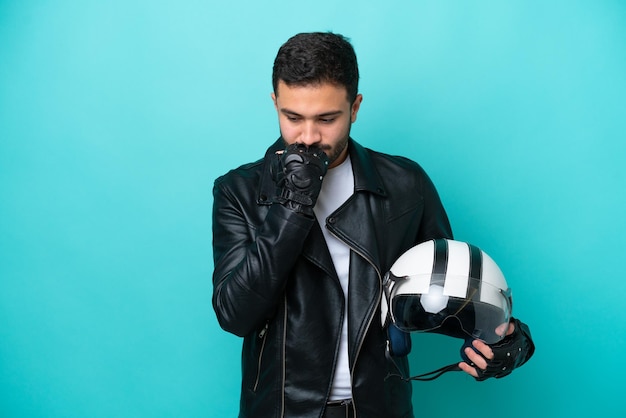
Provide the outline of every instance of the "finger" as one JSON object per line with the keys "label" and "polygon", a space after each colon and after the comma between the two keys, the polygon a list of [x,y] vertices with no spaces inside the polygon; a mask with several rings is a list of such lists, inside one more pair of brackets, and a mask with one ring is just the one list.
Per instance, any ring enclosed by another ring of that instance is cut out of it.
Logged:
{"label": "finger", "polygon": [[458,365],[461,370],[473,377],[475,378],[479,377],[476,369],[465,362],[460,362]]}
{"label": "finger", "polygon": [[469,359],[471,363],[471,366],[475,366],[479,368],[484,370],[487,366],[487,362],[484,357],[483,357],[470,347],[466,347],[464,351],[465,355],[466,355],[467,359]]}
{"label": "finger", "polygon": [[473,340],[472,344],[486,359],[491,360],[493,359],[494,355],[492,349],[486,344],[482,341],[478,340]]}
{"label": "finger", "polygon": [[515,324],[512,322],[510,322],[509,325],[509,327],[506,335],[511,335],[515,330]]}

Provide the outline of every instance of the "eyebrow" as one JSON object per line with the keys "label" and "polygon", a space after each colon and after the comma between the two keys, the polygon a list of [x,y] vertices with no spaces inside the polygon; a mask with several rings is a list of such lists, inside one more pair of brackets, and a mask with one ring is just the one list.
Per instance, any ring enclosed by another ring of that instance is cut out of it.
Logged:
{"label": "eyebrow", "polygon": [[[337,116],[343,113],[343,111],[341,110],[334,110],[336,111],[331,111],[322,113],[314,116],[314,117],[319,118],[323,118],[328,117]],[[281,108],[280,110],[282,114],[300,117],[304,117],[302,115],[294,111],[285,108]]]}

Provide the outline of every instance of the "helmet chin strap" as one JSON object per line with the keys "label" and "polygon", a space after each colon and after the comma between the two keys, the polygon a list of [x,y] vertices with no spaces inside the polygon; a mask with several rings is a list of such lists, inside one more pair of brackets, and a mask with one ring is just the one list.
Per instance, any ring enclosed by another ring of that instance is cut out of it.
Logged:
{"label": "helmet chin strap", "polygon": [[[415,380],[424,381],[428,381],[436,379],[446,372],[455,371],[461,371],[457,363],[451,364],[430,372],[410,377],[405,377],[395,360],[394,357],[403,357],[410,353],[412,344],[411,343],[410,334],[398,329],[393,323],[389,323],[387,330],[388,337],[386,347],[385,354],[387,358],[394,366],[398,372],[397,374],[393,373],[389,373],[385,378],[397,377],[405,381]],[[462,355],[467,362],[463,352],[464,347],[471,344],[471,339],[467,339],[461,350]]]}
{"label": "helmet chin strap", "polygon": [[423,381],[430,381],[435,379],[447,372],[456,371],[461,371],[457,363],[452,364],[445,366],[433,371],[414,376],[409,377],[405,377],[390,352],[389,346],[389,342],[387,342],[386,356],[396,368],[398,372],[397,374],[393,373],[389,373],[385,378],[386,380],[392,377],[396,377],[408,382],[412,380]]}

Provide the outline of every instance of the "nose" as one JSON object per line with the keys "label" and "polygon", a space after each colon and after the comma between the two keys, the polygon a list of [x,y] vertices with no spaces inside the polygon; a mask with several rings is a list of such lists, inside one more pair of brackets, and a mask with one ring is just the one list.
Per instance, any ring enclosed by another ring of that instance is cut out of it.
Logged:
{"label": "nose", "polygon": [[302,128],[302,131],[300,137],[300,142],[308,146],[321,143],[321,132],[313,121],[307,121]]}

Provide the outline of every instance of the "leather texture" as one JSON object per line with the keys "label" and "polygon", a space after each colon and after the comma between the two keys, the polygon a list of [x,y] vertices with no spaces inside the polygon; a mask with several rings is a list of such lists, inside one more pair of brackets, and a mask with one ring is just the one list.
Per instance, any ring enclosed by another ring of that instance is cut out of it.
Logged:
{"label": "leather texture", "polygon": [[[277,151],[285,147],[280,137],[261,160],[242,166],[217,179],[214,186],[213,231],[214,275],[213,306],[220,324],[224,330],[243,337],[240,417],[320,417],[328,400],[338,348],[346,302],[318,221],[271,201],[278,192],[269,172]],[[408,159],[375,152],[363,147],[351,139],[349,145],[355,181],[355,194],[322,223],[331,233],[351,248],[350,281],[347,304],[349,358],[352,376],[353,405],[358,418],[385,418],[413,417],[411,401],[411,384],[398,379],[384,379],[389,372],[396,370],[385,356],[386,335],[380,324],[380,308],[383,275],[403,252],[420,242],[435,238],[453,238],[449,221],[433,184],[419,165]],[[395,359],[408,375],[407,358]]]}

